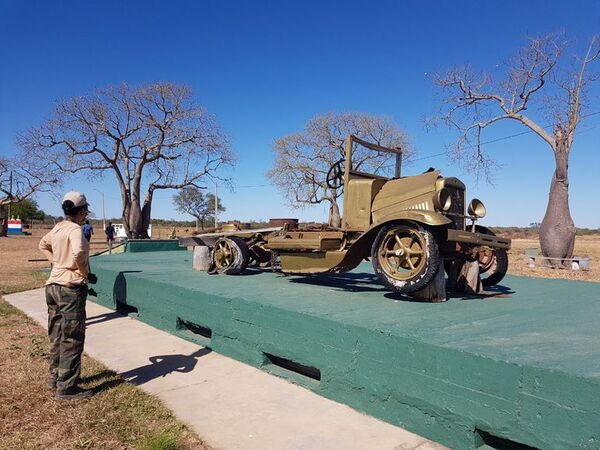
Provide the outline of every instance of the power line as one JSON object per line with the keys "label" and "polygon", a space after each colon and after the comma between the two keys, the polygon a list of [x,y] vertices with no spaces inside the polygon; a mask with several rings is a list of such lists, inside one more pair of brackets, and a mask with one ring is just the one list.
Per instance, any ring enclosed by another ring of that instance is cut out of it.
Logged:
{"label": "power line", "polygon": [[445,152],[443,152],[426,156],[418,158],[413,159],[412,162],[417,161],[434,158],[435,157],[442,156],[447,154],[446,150]]}
{"label": "power line", "polygon": [[260,185],[253,185],[237,186],[233,186],[234,189],[243,188],[252,188],[267,187],[272,185],[266,184],[262,184]]}
{"label": "power line", "polygon": [[[526,134],[533,133],[533,130],[528,130],[521,132],[506,136],[501,137],[491,140],[480,143],[481,146],[521,136]],[[419,161],[434,158],[447,155],[447,151],[438,153],[413,159],[412,162]],[[272,185],[266,184],[262,184],[260,185],[256,185],[234,186],[234,189],[245,188],[254,188],[269,187]],[[591,130],[596,128],[600,126],[600,123],[583,129],[578,130],[576,134],[580,134]],[[600,114],[600,111],[591,113],[581,116],[581,120],[582,119],[596,115]],[[473,145],[466,147],[466,149],[475,148],[477,145]],[[554,125],[548,125],[544,127],[541,127],[545,129],[550,128]]]}
{"label": "power line", "polygon": [[[527,130],[522,132],[506,136],[483,142],[479,144],[481,146],[505,140],[521,136],[527,134],[533,133],[533,130]],[[426,159],[429,159],[440,156],[447,155],[447,151],[439,153],[430,155],[419,158],[414,159],[411,161],[418,161]],[[591,113],[581,116],[581,120],[582,119],[596,115],[600,114],[600,111]],[[577,134],[584,131],[588,131],[600,125],[600,123],[590,128],[587,128],[576,133]],[[477,145],[466,146],[465,149],[471,149],[477,147]],[[553,125],[548,125],[541,128],[545,129],[553,127]]]}

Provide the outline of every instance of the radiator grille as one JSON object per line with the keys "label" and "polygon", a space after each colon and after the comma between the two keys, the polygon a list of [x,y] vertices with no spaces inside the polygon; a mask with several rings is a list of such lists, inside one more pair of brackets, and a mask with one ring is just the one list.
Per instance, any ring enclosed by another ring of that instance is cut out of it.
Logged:
{"label": "radiator grille", "polygon": [[465,212],[465,191],[461,189],[455,188],[448,188],[451,194],[452,200],[451,208],[448,212],[449,214],[449,218],[452,219],[454,228],[459,230],[463,230],[465,226],[465,220],[464,216]]}

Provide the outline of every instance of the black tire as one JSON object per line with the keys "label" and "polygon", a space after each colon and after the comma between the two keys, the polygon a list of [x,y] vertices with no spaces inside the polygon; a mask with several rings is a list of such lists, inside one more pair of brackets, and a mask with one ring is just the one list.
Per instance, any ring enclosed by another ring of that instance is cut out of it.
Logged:
{"label": "black tire", "polygon": [[[411,222],[404,222],[389,225],[382,228],[378,233],[371,248],[371,260],[375,273],[386,286],[398,293],[407,294],[423,289],[433,280],[441,266],[437,241],[432,233],[420,224]],[[407,257],[404,251],[409,252]]]}
{"label": "black tire", "polygon": [[[235,237],[223,237],[218,239],[213,250],[213,262],[218,272],[230,275],[240,274],[244,272],[249,262],[249,253],[247,245],[241,238]],[[225,253],[226,249],[229,253]]]}
{"label": "black tire", "polygon": [[[503,279],[507,272],[508,268],[508,255],[506,250],[502,249],[489,249],[490,255],[480,257],[480,276],[482,284],[485,287],[496,285]],[[483,226],[476,225],[475,231],[484,234],[496,236],[491,230]],[[484,276],[485,273],[488,276]]]}

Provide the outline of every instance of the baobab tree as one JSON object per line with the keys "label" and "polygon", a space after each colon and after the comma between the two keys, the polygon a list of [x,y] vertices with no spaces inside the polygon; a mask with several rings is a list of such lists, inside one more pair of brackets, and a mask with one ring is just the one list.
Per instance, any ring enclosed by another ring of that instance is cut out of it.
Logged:
{"label": "baobab tree", "polygon": [[[347,136],[352,134],[362,139],[385,147],[401,149],[404,162],[409,160],[413,153],[406,133],[397,126],[391,119],[364,113],[347,112],[343,113],[328,113],[314,117],[308,121],[303,131],[280,138],[274,144],[276,159],[273,166],[267,174],[269,178],[287,198],[291,206],[298,207],[325,202],[329,203],[329,226],[340,227],[341,221],[338,199],[342,193],[342,189],[332,189],[326,185],[326,176],[331,166],[345,156],[344,144]],[[395,156],[389,153],[378,153],[358,147],[353,154],[353,168],[368,172],[383,174],[394,168]]]}
{"label": "baobab tree", "polygon": [[[563,60],[568,44],[561,35],[551,34],[543,37],[529,39],[528,44],[512,59],[506,64],[506,72],[497,83],[490,74],[476,73],[469,67],[451,70],[445,74],[437,75],[435,81],[445,94],[441,117],[444,122],[458,130],[460,136],[454,147],[454,155],[471,169],[488,173],[494,166],[494,160],[481,148],[481,137],[484,129],[500,121],[510,120],[520,123],[541,138],[553,152],[555,163],[546,211],[540,227],[540,244],[542,255],[555,258],[572,257],[575,240],[575,227],[570,213],[569,196],[568,162],[577,127],[585,114],[589,85],[598,78],[590,74],[590,65],[600,58],[600,40],[597,36],[592,39],[584,56],[575,58],[569,62]],[[550,122],[550,126],[544,126],[542,120]]]}
{"label": "baobab tree", "polygon": [[86,172],[91,176],[99,176],[107,171],[113,173],[121,194],[123,224],[128,237],[147,238],[147,231],[150,221],[153,196],[157,190],[182,188],[186,186],[200,186],[205,176],[214,174],[222,165],[233,163],[233,157],[229,149],[228,140],[215,120],[203,107],[195,103],[188,87],[170,83],[156,83],[135,88],[126,84],[98,89],[95,94],[59,102],[49,120],[21,135],[18,141],[25,154],[32,158],[44,158],[64,173]]}

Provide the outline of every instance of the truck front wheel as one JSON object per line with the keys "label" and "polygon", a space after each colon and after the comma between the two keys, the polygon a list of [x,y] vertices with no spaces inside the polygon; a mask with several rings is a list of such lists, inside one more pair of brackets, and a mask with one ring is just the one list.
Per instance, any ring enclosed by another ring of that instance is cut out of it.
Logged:
{"label": "truck front wheel", "polygon": [[427,286],[436,275],[440,267],[440,260],[437,242],[431,232],[417,223],[404,223],[402,224],[393,224],[382,228],[373,243],[371,250],[371,258],[375,274],[379,277],[384,284],[395,291],[404,294],[415,292]]}

